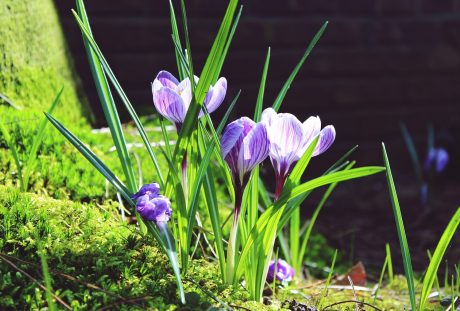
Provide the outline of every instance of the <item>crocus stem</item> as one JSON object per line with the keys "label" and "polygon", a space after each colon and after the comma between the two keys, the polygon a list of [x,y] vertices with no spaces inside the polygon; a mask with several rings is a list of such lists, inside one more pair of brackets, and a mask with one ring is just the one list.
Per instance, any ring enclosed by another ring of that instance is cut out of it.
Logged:
{"label": "crocus stem", "polygon": [[276,180],[275,197],[275,201],[278,200],[282,192],[286,179],[287,176],[283,174],[283,175],[276,176]]}
{"label": "crocus stem", "polygon": [[182,178],[182,185],[184,193],[184,197],[187,201],[188,196],[188,192],[187,175],[187,153],[185,153],[183,158],[181,166]]}
{"label": "crocus stem", "polygon": [[226,280],[227,284],[234,284],[235,280],[235,269],[236,245],[238,229],[238,223],[241,206],[242,196],[242,192],[238,186],[235,190],[235,202],[234,217],[232,225],[228,242],[227,254],[226,271]]}

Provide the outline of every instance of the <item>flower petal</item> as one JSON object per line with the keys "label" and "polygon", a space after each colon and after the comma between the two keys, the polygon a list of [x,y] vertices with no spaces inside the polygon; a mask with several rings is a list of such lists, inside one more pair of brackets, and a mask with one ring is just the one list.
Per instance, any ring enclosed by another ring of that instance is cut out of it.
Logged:
{"label": "flower petal", "polygon": [[206,107],[209,113],[211,113],[217,109],[222,103],[225,97],[227,89],[227,82],[226,78],[222,77],[221,77],[212,88],[212,92],[210,87],[211,95],[208,97],[207,95],[205,102]]}
{"label": "flower petal", "polygon": [[160,71],[154,80],[153,85],[153,92],[158,91],[162,86],[167,87],[171,89],[175,89],[179,83],[179,82],[172,74],[167,71]]}
{"label": "flower petal", "polygon": [[303,127],[305,135],[305,143],[308,148],[309,143],[320,133],[321,127],[321,121],[319,117],[315,117],[311,116],[303,123]]}
{"label": "flower petal", "polygon": [[245,174],[249,172],[258,164],[265,160],[269,153],[269,148],[270,144],[267,135],[267,131],[264,123],[257,123],[247,134],[244,138],[240,149],[238,161],[238,165],[240,181],[242,181]]}
{"label": "flower petal", "polygon": [[181,96],[182,99],[187,112],[190,105],[192,98],[192,92],[190,80],[189,78],[186,78],[182,81],[181,81],[175,90],[179,96]]}
{"label": "flower petal", "polygon": [[170,219],[172,212],[170,201],[165,196],[160,195],[150,200],[148,194],[140,197],[136,205],[136,209],[143,219],[149,221],[153,221],[157,223],[160,222],[166,222]]}
{"label": "flower petal", "polygon": [[153,199],[154,197],[158,196],[160,192],[160,188],[158,183],[150,183],[152,184],[147,184],[142,186],[137,193],[132,196],[132,199],[135,200],[139,199],[141,196],[148,195],[149,199]]}
{"label": "flower petal", "polygon": [[277,114],[275,110],[272,108],[270,107],[263,110],[261,117],[261,122],[265,123],[268,129],[276,119],[277,118]]}
{"label": "flower petal", "polygon": [[297,152],[303,147],[304,139],[304,135],[302,123],[292,114],[284,113],[282,114],[278,114],[278,118],[272,122],[272,126],[268,127],[268,135],[271,145],[271,155],[281,158],[296,156]]}
{"label": "flower petal", "polygon": [[227,125],[224,131],[221,139],[221,143],[222,155],[224,159],[226,158],[232,148],[233,148],[240,137],[243,131],[243,122],[239,119],[237,119]]}
{"label": "flower petal", "polygon": [[158,112],[163,116],[169,120],[174,123],[183,123],[187,110],[181,97],[175,92],[171,88],[164,87],[153,93],[154,104]]}
{"label": "flower petal", "polygon": [[334,127],[335,126],[329,125],[327,126],[321,130],[319,140],[317,144],[313,153],[313,157],[323,153],[324,152],[332,145],[334,141],[336,136],[336,132]]}
{"label": "flower petal", "polygon": [[442,148],[439,148],[437,153],[436,162],[436,171],[437,173],[441,173],[445,168],[446,167],[449,160],[449,156],[446,150]]}

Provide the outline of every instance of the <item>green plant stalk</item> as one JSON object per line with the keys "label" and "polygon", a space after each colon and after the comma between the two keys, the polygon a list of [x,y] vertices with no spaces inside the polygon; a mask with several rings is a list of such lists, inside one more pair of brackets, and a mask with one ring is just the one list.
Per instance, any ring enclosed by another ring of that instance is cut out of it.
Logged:
{"label": "green plant stalk", "polygon": [[5,139],[7,145],[10,150],[14,160],[18,174],[19,184],[20,189],[26,189],[26,188],[23,177],[21,161],[20,160],[19,154],[16,148],[15,143],[12,139],[10,134],[8,130],[4,124],[0,122],[0,130]]}
{"label": "green plant stalk", "polygon": [[48,306],[49,311],[53,311],[57,310],[56,306],[53,299],[52,293],[53,293],[51,277],[50,275],[46,257],[43,252],[44,251],[40,251],[40,254],[39,254],[41,262],[42,274],[43,272],[44,281],[46,289],[46,295]]}
{"label": "green plant stalk", "polygon": [[[337,185],[337,183],[334,183],[329,186],[315,210],[313,216],[311,218],[300,247],[296,262],[293,261],[293,267],[299,277],[301,275],[303,259],[305,255],[307,248],[308,242],[312,232],[313,227],[315,223],[320,212],[327,201],[329,197]],[[351,166],[348,167],[351,168]]]}
{"label": "green plant stalk", "polygon": [[[23,187],[22,191],[27,191],[28,189],[29,180],[31,172],[35,167],[37,163],[37,158],[36,156],[40,145],[43,140],[46,127],[49,122],[45,117],[40,123],[38,129],[37,133],[33,140],[32,146],[27,157],[26,164],[24,168]],[[56,96],[47,112],[52,115],[56,107],[59,102],[64,89],[64,87],[62,87]]]}
{"label": "green plant stalk", "polygon": [[312,40],[309,44],[304,54],[299,62],[293,70],[285,83],[280,91],[273,104],[273,110],[278,111],[292,83],[300,69],[323,34],[329,22],[325,22],[320,29],[315,35]]}
{"label": "green plant stalk", "polygon": [[422,291],[420,295],[419,309],[420,311],[424,310],[425,305],[433,285],[436,279],[437,273],[443,257],[460,223],[460,208],[458,208],[443,233],[439,241],[431,259],[426,273],[424,278],[423,283]]}
{"label": "green plant stalk", "polygon": [[[238,276],[242,275],[243,269],[243,265],[250,250],[253,245],[261,242],[256,242],[263,238],[262,234],[268,229],[268,225],[273,226],[273,224],[277,225],[281,216],[281,214],[289,218],[292,213],[292,209],[285,208],[286,204],[288,206],[289,201],[293,200],[298,196],[311,191],[319,187],[333,183],[362,177],[382,172],[385,169],[381,167],[363,167],[347,170],[349,171],[341,171],[322,176],[304,183],[296,187],[291,191],[281,196],[280,199],[268,208],[261,215],[255,227],[251,231],[247,239],[244,243],[243,249],[241,253],[239,262],[237,265],[237,270],[236,275]],[[275,233],[277,233],[277,228],[275,228]]]}
{"label": "green plant stalk", "polygon": [[384,144],[382,142],[382,149],[386,172],[388,186],[396,224],[401,251],[403,259],[403,264],[408,287],[410,302],[412,310],[416,310],[416,300],[414,284],[414,278],[411,259],[408,244],[402,216],[400,207],[392,175],[388,157]]}
{"label": "green plant stalk", "polygon": [[[110,129],[111,134],[127,183],[129,189],[134,193],[138,189],[132,163],[130,157],[127,147],[122,127],[106,76],[97,55],[84,35],[83,39],[93,77],[106,120]],[[89,36],[92,38],[92,34],[89,22],[83,2],[83,0],[76,0],[78,15],[86,28]]]}
{"label": "green plant stalk", "polygon": [[423,182],[422,173],[422,169],[420,163],[420,162],[412,137],[409,132],[407,128],[404,124],[401,124],[401,129],[405,143],[412,161],[413,166],[419,186],[421,186]]}
{"label": "green plant stalk", "polygon": [[328,288],[330,284],[334,269],[337,256],[337,250],[335,250],[330,268],[327,279],[326,278],[325,286],[324,290],[317,305],[320,309],[321,307],[325,297],[328,295]]}
{"label": "green plant stalk", "polygon": [[391,251],[389,243],[386,243],[385,247],[386,251],[386,255],[388,266],[388,274],[389,282],[392,283],[394,279],[393,267],[392,260]]}
{"label": "green plant stalk", "polygon": [[161,171],[155,154],[152,149],[151,143],[139,118],[133,108],[129,100],[104,57],[92,36],[77,12],[72,10],[72,12],[84,37],[90,45],[93,50],[96,54],[101,65],[105,73],[109,79],[122,100],[122,101],[135,124],[153,163],[154,167],[159,179],[158,181],[161,187],[164,188],[165,182]]}
{"label": "green plant stalk", "polygon": [[375,291],[374,296],[374,304],[375,304],[378,294],[379,291],[383,283],[383,278],[388,265],[388,256],[386,256],[381,271],[378,283],[377,288]]}

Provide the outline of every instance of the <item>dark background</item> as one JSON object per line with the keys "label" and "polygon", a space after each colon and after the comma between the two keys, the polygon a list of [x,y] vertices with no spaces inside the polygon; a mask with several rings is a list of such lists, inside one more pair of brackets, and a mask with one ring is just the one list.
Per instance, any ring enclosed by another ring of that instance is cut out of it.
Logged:
{"label": "dark background", "polygon": [[[222,73],[228,80],[227,105],[239,89],[243,91],[233,117],[252,114],[267,48],[272,47],[265,106],[270,105],[315,33],[326,20],[329,26],[297,77],[284,102],[281,111],[295,113],[301,121],[312,115],[319,115],[324,124],[333,124],[337,131],[337,139],[331,151],[316,161],[321,170],[353,145],[361,145],[354,157],[362,164],[381,164],[380,141],[386,141],[394,167],[406,219],[415,234],[408,236],[419,257],[425,258],[425,249],[435,244],[442,229],[460,201],[459,164],[455,159],[459,158],[460,104],[460,0],[309,0],[263,1],[240,1],[245,7]],[[176,74],[169,16],[168,1],[136,0],[94,0],[85,2],[95,38],[137,110],[151,115],[154,111],[150,83],[162,68]],[[383,243],[390,240],[397,251],[397,241],[384,176],[343,186],[320,219],[318,226],[337,246],[347,249],[353,239],[355,257],[377,264],[383,255]],[[438,189],[439,207],[435,212],[428,212],[428,220],[419,220],[416,216],[424,212],[419,205],[411,164],[399,128],[400,121],[406,123],[414,137],[422,159],[426,150],[426,131],[429,123],[433,124],[437,133],[436,144],[448,148],[451,158],[447,171],[440,177]],[[195,71],[200,71],[225,11],[227,0],[194,0],[186,1]],[[56,0],[67,39],[86,92],[97,116],[97,126],[104,124],[79,31],[70,11],[74,1]],[[222,106],[216,113],[216,118],[226,110]],[[179,16],[179,1],[174,1]],[[378,254],[370,254],[367,249],[374,249]]]}

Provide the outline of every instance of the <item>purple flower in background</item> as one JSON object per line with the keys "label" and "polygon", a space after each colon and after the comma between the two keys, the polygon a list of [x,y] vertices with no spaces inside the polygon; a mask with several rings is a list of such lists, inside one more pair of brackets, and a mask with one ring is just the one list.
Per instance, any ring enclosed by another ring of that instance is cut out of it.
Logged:
{"label": "purple flower in background", "polygon": [[[278,259],[277,261],[273,260],[269,263],[269,267],[267,277],[267,281],[272,283],[275,277],[277,278],[275,279],[281,282],[287,282],[291,281],[294,277],[295,276],[295,272],[293,268],[285,261],[282,259]],[[275,265],[276,267],[276,273],[275,270]]]}
{"label": "purple flower in background", "polygon": [[142,186],[140,190],[135,194],[131,197],[136,201],[136,207],[137,211],[141,216],[145,220],[150,221],[154,221],[158,225],[165,223],[171,218],[172,211],[170,202],[168,198],[159,194],[160,190],[158,183],[153,183]]}
{"label": "purple flower in background", "polygon": [[235,185],[235,191],[239,191],[242,193],[244,186],[247,182],[248,174],[253,168],[264,160],[268,156],[269,150],[269,144],[266,127],[263,123],[256,123],[247,117],[243,117],[228,124],[223,133],[221,141],[221,145],[223,157],[230,167]]}
{"label": "purple flower in background", "polygon": [[447,152],[444,148],[431,148],[428,153],[427,157],[425,161],[425,170],[430,171],[434,170],[435,172],[439,174],[440,173],[444,170],[447,165],[449,160],[449,156]]}
{"label": "purple flower in background", "polygon": [[262,114],[262,122],[266,124],[268,136],[270,143],[270,159],[275,170],[276,182],[276,188],[275,195],[277,199],[281,192],[287,177],[297,161],[300,159],[316,136],[319,135],[319,139],[313,153],[314,157],[324,152],[331,146],[335,139],[336,135],[335,128],[331,125],[326,126],[321,131],[321,122],[319,117],[310,117],[302,124],[294,115],[287,113],[277,113],[271,108],[266,108]]}
{"label": "purple flower in background", "polygon": [[[175,124],[178,131],[183,123],[188,109],[192,100],[192,91],[189,77],[180,82],[170,73],[166,71],[160,71],[152,84],[153,101],[158,113]],[[208,112],[211,113],[219,107],[225,98],[227,87],[227,80],[222,77],[216,82],[214,86],[210,86],[204,102]],[[203,111],[200,111],[199,118],[204,115]],[[195,76],[195,83],[198,83],[199,78]]]}

